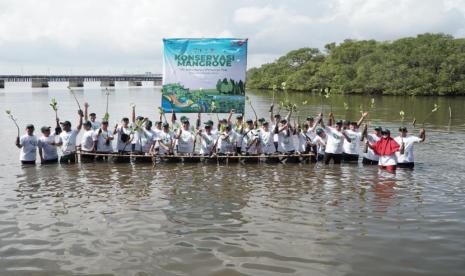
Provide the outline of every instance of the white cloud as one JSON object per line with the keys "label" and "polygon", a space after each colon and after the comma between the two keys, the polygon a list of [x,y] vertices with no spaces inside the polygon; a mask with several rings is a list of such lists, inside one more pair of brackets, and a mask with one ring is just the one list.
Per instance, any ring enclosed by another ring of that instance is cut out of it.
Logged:
{"label": "white cloud", "polygon": [[290,50],[301,47],[323,47],[325,43],[341,41],[346,38],[386,40],[426,32],[443,32],[458,36],[465,36],[465,0],[317,0],[309,1],[289,0],[285,1],[247,0],[226,1],[212,0],[174,0],[170,1],[152,0],[98,0],[63,1],[59,0],[1,0],[0,5],[0,73],[18,73],[22,67],[24,73],[44,73],[45,69],[54,72],[123,72],[161,71],[162,37],[249,37],[249,66],[256,66],[265,62],[269,62]]}

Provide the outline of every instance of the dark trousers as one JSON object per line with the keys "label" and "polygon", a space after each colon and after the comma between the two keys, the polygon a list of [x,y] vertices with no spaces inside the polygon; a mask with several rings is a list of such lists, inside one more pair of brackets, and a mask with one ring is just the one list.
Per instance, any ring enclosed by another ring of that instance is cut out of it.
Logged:
{"label": "dark trousers", "polygon": [[353,163],[358,162],[359,156],[358,154],[351,154],[343,153],[342,155],[342,159],[344,162],[348,162]]}
{"label": "dark trousers", "polygon": [[362,163],[362,164],[367,165],[378,165],[378,161],[372,160],[365,158],[363,158]]}
{"label": "dark trousers", "polygon": [[76,154],[74,153],[72,153],[68,155],[64,155],[60,157],[60,163],[65,164],[69,163],[71,164],[76,163]]}
{"label": "dark trousers", "polygon": [[332,159],[334,163],[335,164],[341,164],[342,154],[325,153],[324,159],[324,163],[327,164],[329,164]]}
{"label": "dark trousers", "polygon": [[397,163],[397,167],[399,168],[403,168],[412,169],[414,168],[414,162],[407,162],[403,163]]}
{"label": "dark trousers", "polygon": [[22,165],[34,165],[37,163],[34,161],[22,161],[24,160],[21,161]]}
{"label": "dark trousers", "polygon": [[40,163],[43,165],[50,164],[54,164],[58,163],[58,158],[53,159],[45,160],[44,160]]}

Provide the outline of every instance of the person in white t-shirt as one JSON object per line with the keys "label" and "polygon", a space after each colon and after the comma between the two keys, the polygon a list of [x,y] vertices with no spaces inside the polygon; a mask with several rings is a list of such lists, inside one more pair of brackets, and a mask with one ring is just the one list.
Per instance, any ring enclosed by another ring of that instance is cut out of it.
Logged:
{"label": "person in white t-shirt", "polygon": [[117,141],[117,145],[116,145],[118,153],[123,154],[128,154],[131,150],[131,140],[133,139],[132,135],[133,135],[131,128],[129,126],[129,120],[127,117],[123,117],[121,121],[121,126],[115,125],[113,132],[113,136],[118,136]]}
{"label": "person in white t-shirt", "polygon": [[260,153],[262,153],[266,155],[270,155],[275,153],[276,152],[276,148],[274,144],[274,132],[269,129],[269,122],[265,121],[262,125],[262,128],[259,133],[259,145]]}
{"label": "person in white t-shirt", "polygon": [[319,127],[315,130],[316,135],[312,142],[317,147],[316,154],[317,154],[316,158],[317,162],[320,162],[324,160],[326,144],[327,144],[327,136],[323,129]]}
{"label": "person in white t-shirt", "polygon": [[38,144],[39,152],[39,156],[41,160],[41,164],[51,164],[58,163],[58,158],[57,147],[60,143],[60,136],[55,134],[51,134],[51,127],[47,126],[43,126],[41,129],[42,135],[39,139]]}
{"label": "person in white t-shirt", "polygon": [[[237,135],[242,137],[242,136],[245,132],[244,122],[243,119],[243,115],[237,115],[236,117],[236,121],[234,124],[232,129]],[[236,142],[236,153],[239,154],[241,153],[242,149],[242,147],[243,139],[237,139]],[[229,121],[228,124],[230,125]]]}
{"label": "person in white t-shirt", "polygon": [[81,153],[80,158],[81,158],[81,162],[91,162],[95,160],[95,156],[91,153],[95,153],[95,146],[94,139],[95,133],[93,129],[92,130],[92,125],[90,121],[85,121],[83,125],[84,131],[84,132],[81,138],[81,142],[80,145],[81,149]]}
{"label": "person in white t-shirt", "polygon": [[[161,155],[172,155],[174,151],[173,149],[174,147],[175,141],[175,136],[176,136],[170,129],[169,123],[165,122],[164,124],[163,122],[163,128],[162,130],[156,139],[157,139],[158,147],[158,153]],[[154,152],[154,150],[155,146],[153,144],[152,148],[152,152]]]}
{"label": "person in white t-shirt", "polygon": [[152,129],[152,122],[149,120],[147,120],[143,129],[143,132],[141,138],[141,143],[140,141],[142,152],[143,154],[148,155],[156,140],[156,136],[157,136],[156,132]]}
{"label": "person in white t-shirt", "polygon": [[258,137],[258,132],[255,128],[254,122],[250,119],[249,118],[246,122],[246,127],[244,130],[244,132],[241,137],[242,142],[241,143],[241,153],[244,154],[249,155],[253,155],[257,154],[257,145],[259,140]]}
{"label": "person in white t-shirt", "polygon": [[82,127],[83,119],[84,114],[82,110],[78,110],[79,119],[78,124],[76,128],[73,130],[70,121],[65,121],[60,123],[63,130],[60,134],[60,139],[61,139],[60,143],[62,154],[60,158],[60,163],[76,163],[76,153],[77,137]]}
{"label": "person in white t-shirt", "polygon": [[157,154],[159,149],[159,144],[156,142],[159,140],[158,138],[160,135],[162,131],[162,125],[163,125],[162,121],[156,121],[155,123],[155,127],[153,130],[155,134],[153,138],[153,144],[151,152],[153,154]]}
{"label": "person in white t-shirt", "polygon": [[177,153],[180,154],[191,154],[193,153],[194,145],[194,137],[195,135],[189,130],[190,124],[190,122],[186,119],[185,118],[182,122],[182,126],[178,131],[177,136],[176,134],[177,146]]}
{"label": "person in white t-shirt", "polygon": [[93,130],[97,130],[100,128],[101,122],[97,121],[96,118],[96,113],[92,113],[88,114],[88,111],[89,105],[86,101],[84,104],[85,109],[84,110],[84,121],[90,121],[91,125]]}
{"label": "person in white t-shirt", "polygon": [[[324,164],[329,164],[332,159],[335,164],[340,164],[341,162],[343,150],[343,143],[345,139],[351,142],[350,138],[347,136],[346,131],[342,129],[343,122],[340,120],[336,121],[335,127],[325,126],[322,118],[323,114],[320,114],[321,119],[320,122],[321,126],[326,133],[327,139],[325,150]],[[330,122],[334,121],[333,113],[330,113]]]}
{"label": "person in white t-shirt", "polygon": [[[101,153],[105,154],[112,153],[113,149],[112,142],[114,138],[112,133],[113,132],[109,130],[108,125],[109,125],[108,121],[103,120],[105,121],[102,121],[101,126],[97,131],[96,129],[93,139],[95,148],[97,153]],[[99,157],[95,158],[98,160],[102,160],[105,158]]]}
{"label": "person in white t-shirt", "polygon": [[232,154],[236,154],[237,152],[236,146],[237,144],[237,140],[240,139],[240,135],[233,130],[232,129],[231,125],[227,124],[229,125],[226,125],[224,131],[220,136],[218,139],[218,144],[217,146],[219,155]]}
{"label": "person in white t-shirt", "polygon": [[274,129],[274,133],[278,135],[278,152],[286,154],[291,154],[295,152],[295,147],[293,139],[294,129],[290,123],[289,123],[288,119],[290,119],[290,115],[288,115],[286,119],[281,120],[279,124]]}
{"label": "person in white t-shirt", "polygon": [[402,168],[407,168],[414,169],[414,143],[423,143],[426,137],[425,134],[425,130],[421,128],[420,132],[419,137],[411,135],[408,135],[408,131],[406,127],[399,127],[399,136],[393,139],[400,145],[400,149],[396,153],[397,163],[397,167]]}
{"label": "person in white t-shirt", "polygon": [[368,114],[367,112],[364,112],[358,122],[348,122],[349,129],[345,131],[346,135],[350,138],[351,143],[346,139],[344,140],[343,145],[343,154],[342,158],[344,162],[357,163],[359,159],[360,145],[363,138],[362,133],[358,130],[361,124]]}
{"label": "person in white t-shirt", "polygon": [[18,136],[16,139],[16,145],[20,150],[20,160],[23,165],[34,165],[36,161],[37,150],[38,146],[38,140],[34,133],[34,127],[31,123],[26,126],[26,134],[20,137]]}
{"label": "person in white t-shirt", "polygon": [[[378,165],[379,161],[379,156],[375,153],[373,149],[368,146],[368,144],[374,144],[381,139],[382,135],[382,128],[381,126],[377,126],[374,128],[374,132],[369,134],[365,134],[366,141],[364,147],[364,152],[362,162],[362,164],[367,165]],[[366,125],[365,128],[366,130]]]}
{"label": "person in white t-shirt", "polygon": [[210,120],[204,123],[205,125],[204,130],[198,130],[198,134],[200,138],[201,142],[201,147],[199,153],[202,155],[207,156],[212,154],[214,149],[215,148],[213,148],[217,139],[216,135],[214,135],[211,131],[213,123],[214,122]]}

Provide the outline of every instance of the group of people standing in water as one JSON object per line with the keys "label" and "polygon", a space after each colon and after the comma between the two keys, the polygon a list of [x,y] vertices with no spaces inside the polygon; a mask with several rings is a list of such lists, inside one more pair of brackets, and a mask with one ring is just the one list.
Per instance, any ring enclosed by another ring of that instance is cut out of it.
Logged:
{"label": "group of people standing in water", "polygon": [[[35,127],[31,124],[26,126],[26,134],[16,139],[16,145],[20,150],[20,159],[23,164],[35,164],[38,151],[41,164],[65,163],[75,163],[77,148],[82,153],[89,153],[80,156],[82,162],[94,161],[99,154],[117,153],[122,156],[129,155],[163,156],[168,155],[185,156],[200,155],[204,156],[223,155],[262,155],[271,156],[279,154],[299,155],[306,154],[312,156],[311,161],[338,164],[342,162],[358,163],[361,155],[363,165],[376,165],[389,171],[394,171],[398,168],[414,168],[414,143],[425,142],[425,130],[421,128],[419,136],[409,135],[406,127],[400,127],[398,136],[392,139],[390,130],[379,126],[374,127],[373,132],[369,133],[367,124],[362,125],[368,113],[364,112],[358,121],[336,120],[333,114],[329,114],[327,124],[321,112],[315,118],[308,116],[302,124],[292,121],[292,109],[284,118],[279,114],[273,114],[274,105],[270,106],[269,119],[262,118],[244,120],[243,115],[237,115],[233,121],[235,111],[231,110],[227,119],[218,119],[217,125],[211,120],[205,121],[202,126],[200,112],[193,127],[188,117],[182,116],[178,122],[176,114],[172,111],[170,122],[166,119],[166,114],[162,113],[159,120],[152,122],[148,117],[136,116],[136,107],[132,105],[130,118],[122,118],[121,123],[110,128],[108,120],[98,120],[95,113],[88,113],[89,104],[85,103],[84,111],[78,110],[78,124],[73,128],[71,122],[57,119],[55,127],[45,126],[41,128],[42,136],[38,138],[34,134]],[[78,135],[81,131],[80,142],[78,142]]]}

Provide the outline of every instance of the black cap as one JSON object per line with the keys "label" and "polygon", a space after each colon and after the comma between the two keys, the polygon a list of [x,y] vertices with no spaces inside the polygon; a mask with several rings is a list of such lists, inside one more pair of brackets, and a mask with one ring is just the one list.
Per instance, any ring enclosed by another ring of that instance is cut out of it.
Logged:
{"label": "black cap", "polygon": [[49,131],[51,128],[50,126],[45,126],[41,127],[41,132]]}
{"label": "black cap", "polygon": [[32,124],[27,124],[26,127],[26,129],[34,129],[34,125]]}
{"label": "black cap", "polygon": [[312,117],[307,117],[306,120],[309,121],[314,121],[314,118]]}
{"label": "black cap", "polygon": [[280,114],[276,114],[275,113],[274,118],[280,118],[282,116]]}
{"label": "black cap", "polygon": [[88,127],[92,126],[92,123],[90,121],[86,121],[82,124],[85,126],[90,126]]}
{"label": "black cap", "polygon": [[381,126],[377,126],[373,129],[376,131],[382,131],[382,127]]}
{"label": "black cap", "polygon": [[341,120],[337,120],[336,123],[338,125],[342,125],[343,123],[343,121]]}
{"label": "black cap", "polygon": [[71,122],[69,121],[65,121],[60,123],[62,125],[66,125],[71,126]]}
{"label": "black cap", "polygon": [[288,120],[284,119],[279,122],[283,124],[287,123],[287,121]]}
{"label": "black cap", "polygon": [[238,115],[237,114],[236,119],[243,119],[243,116],[242,115]]}
{"label": "black cap", "polygon": [[269,125],[269,122],[265,121],[261,124],[264,125]]}
{"label": "black cap", "polygon": [[261,122],[265,122],[266,121],[265,118],[261,118],[257,121]]}
{"label": "black cap", "polygon": [[136,120],[142,120],[145,118],[142,116],[138,116],[137,115]]}
{"label": "black cap", "polygon": [[90,113],[89,116],[96,116],[96,113]]}
{"label": "black cap", "polygon": [[247,118],[246,123],[249,124],[253,123],[253,120],[249,119],[248,120]]}
{"label": "black cap", "polygon": [[390,134],[390,130],[386,128],[382,130],[382,134]]}
{"label": "black cap", "polygon": [[169,127],[169,123],[163,123],[163,126],[164,128]]}
{"label": "black cap", "polygon": [[399,131],[402,132],[407,132],[407,130],[408,132],[407,127],[403,126],[399,128]]}

